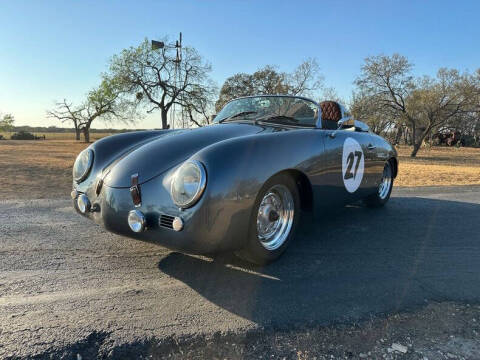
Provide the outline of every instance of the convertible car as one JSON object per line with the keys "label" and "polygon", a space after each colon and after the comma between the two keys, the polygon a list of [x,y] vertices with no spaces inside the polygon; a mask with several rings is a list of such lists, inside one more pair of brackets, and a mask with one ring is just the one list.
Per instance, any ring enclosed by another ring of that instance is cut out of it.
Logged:
{"label": "convertible car", "polygon": [[76,210],[112,232],[137,239],[157,243],[169,248],[191,253],[206,254],[222,251],[234,251],[240,257],[258,264],[265,264],[279,257],[293,239],[301,214],[306,211],[315,211],[362,200],[370,207],[382,207],[389,199],[398,167],[397,152],[387,141],[371,132],[367,125],[350,117],[338,103],[331,101],[319,103],[301,97],[268,95],[238,98],[227,103],[217,115],[212,125],[193,129],[174,129],[130,132],[107,137],[95,142],[79,154],[74,164],[72,200]]}

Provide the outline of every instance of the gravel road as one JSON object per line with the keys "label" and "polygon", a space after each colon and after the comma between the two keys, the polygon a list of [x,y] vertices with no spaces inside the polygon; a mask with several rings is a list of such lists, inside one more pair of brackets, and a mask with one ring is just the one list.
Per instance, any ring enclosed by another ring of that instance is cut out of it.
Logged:
{"label": "gravel road", "polygon": [[237,334],[255,330],[283,329],[339,323],[347,324],[381,314],[389,314],[418,308],[431,301],[480,302],[480,187],[446,187],[434,188],[396,189],[389,205],[376,211],[353,205],[316,218],[304,218],[296,241],[279,261],[265,268],[252,267],[228,255],[213,259],[176,253],[155,245],[140,242],[111,234],[75,213],[68,199],[30,200],[0,200],[0,358],[10,357],[55,356],[80,353],[85,358],[100,356],[120,357],[147,346],[166,347],[197,336],[220,334]]}

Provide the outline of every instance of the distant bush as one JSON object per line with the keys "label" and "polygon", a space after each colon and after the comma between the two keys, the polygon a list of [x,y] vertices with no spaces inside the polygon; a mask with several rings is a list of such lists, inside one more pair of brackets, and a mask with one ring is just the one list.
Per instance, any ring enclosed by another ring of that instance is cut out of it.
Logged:
{"label": "distant bush", "polygon": [[38,137],[31,133],[26,131],[20,131],[16,133],[15,132],[12,136],[11,134],[11,140],[36,140],[41,138],[39,137]]}
{"label": "distant bush", "polygon": [[0,140],[5,140],[4,136],[0,134]]}

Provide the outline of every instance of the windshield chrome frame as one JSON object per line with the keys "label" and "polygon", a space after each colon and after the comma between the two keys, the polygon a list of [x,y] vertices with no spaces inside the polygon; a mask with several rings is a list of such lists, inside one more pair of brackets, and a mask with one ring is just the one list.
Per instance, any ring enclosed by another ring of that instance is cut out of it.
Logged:
{"label": "windshield chrome frame", "polygon": [[[238,100],[247,98],[262,97],[283,97],[296,98],[304,100],[313,103],[317,108],[317,118],[314,126],[308,126],[296,125],[297,127],[306,128],[320,128],[322,127],[321,122],[321,109],[318,103],[311,99],[306,97],[301,96],[289,95],[285,95],[281,94],[275,95],[262,94],[260,95],[254,95],[239,97],[231,100],[226,103],[225,104],[222,108],[222,109],[226,106],[231,102]],[[218,120],[216,123],[219,124]],[[343,110],[342,108],[342,112],[343,114]]]}

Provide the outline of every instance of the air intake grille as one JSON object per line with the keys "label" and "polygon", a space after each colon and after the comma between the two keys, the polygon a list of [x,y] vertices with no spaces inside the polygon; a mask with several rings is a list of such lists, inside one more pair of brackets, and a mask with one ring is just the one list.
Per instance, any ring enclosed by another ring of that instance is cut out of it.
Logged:
{"label": "air intake grille", "polygon": [[159,224],[161,227],[165,227],[171,229],[173,229],[173,226],[174,216],[172,216],[161,214],[159,220]]}

